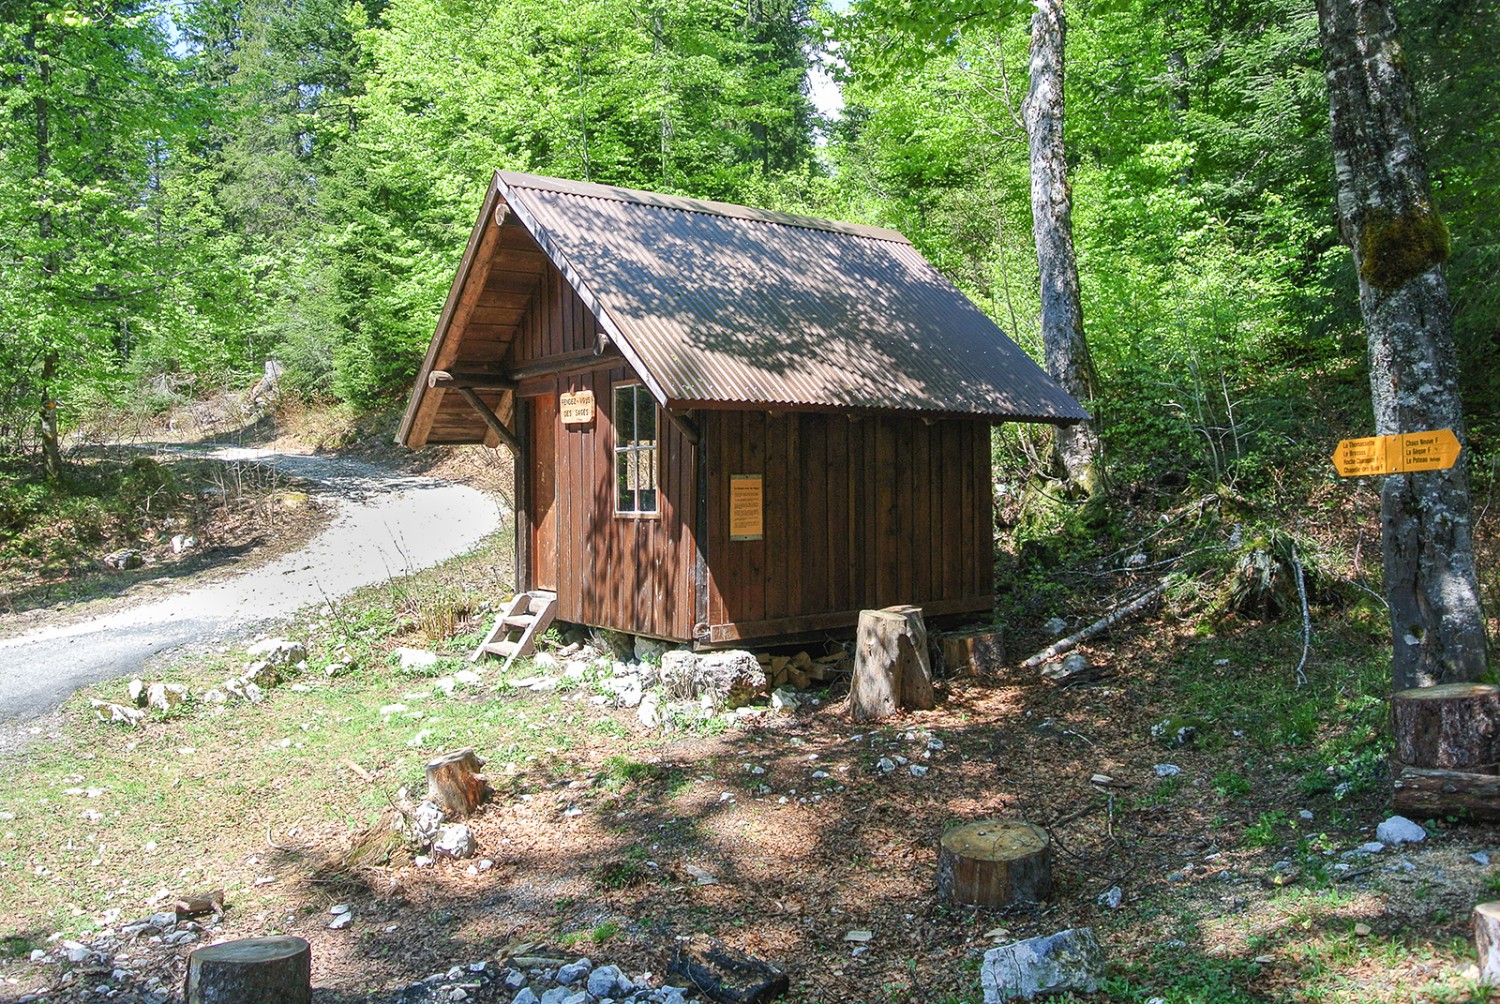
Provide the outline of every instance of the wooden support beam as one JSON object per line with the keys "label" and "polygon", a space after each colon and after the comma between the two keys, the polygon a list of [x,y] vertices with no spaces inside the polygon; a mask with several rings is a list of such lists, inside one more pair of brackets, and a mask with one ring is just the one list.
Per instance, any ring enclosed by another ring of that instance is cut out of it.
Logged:
{"label": "wooden support beam", "polygon": [[600,364],[614,363],[622,358],[616,349],[608,349],[603,352],[587,350],[560,355],[541,362],[516,367],[506,374],[508,378],[517,382],[534,377],[557,375],[574,371],[591,369]]}
{"label": "wooden support beam", "polygon": [[519,457],[521,452],[519,440],[500,420],[474,389],[466,386],[453,387],[481,416],[489,427],[512,452],[514,456]]}
{"label": "wooden support beam", "polygon": [[458,389],[466,387],[478,391],[515,390],[516,381],[497,374],[481,372],[435,370],[428,375],[428,388],[443,387],[447,389]]}

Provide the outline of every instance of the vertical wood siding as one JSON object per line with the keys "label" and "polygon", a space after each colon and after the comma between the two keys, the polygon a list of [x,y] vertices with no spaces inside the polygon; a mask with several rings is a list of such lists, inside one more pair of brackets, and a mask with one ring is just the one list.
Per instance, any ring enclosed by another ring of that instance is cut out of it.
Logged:
{"label": "vertical wood siding", "polygon": [[[707,414],[705,439],[708,469],[709,624],[726,625],[786,621],[788,631],[801,619],[899,603],[924,604],[981,600],[992,595],[992,512],[989,493],[989,425],[983,421],[949,420],[928,424],[914,417],[866,417],[852,422],[844,415],[718,411]],[[764,476],[764,539],[732,542],[728,535],[727,492],[731,474],[758,474]]]}

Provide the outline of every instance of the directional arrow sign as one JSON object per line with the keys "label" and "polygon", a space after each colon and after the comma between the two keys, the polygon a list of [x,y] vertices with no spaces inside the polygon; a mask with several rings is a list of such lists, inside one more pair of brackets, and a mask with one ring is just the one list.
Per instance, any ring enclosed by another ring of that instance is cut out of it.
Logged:
{"label": "directional arrow sign", "polygon": [[1447,469],[1455,464],[1462,448],[1451,428],[1435,431],[1342,440],[1331,458],[1340,476],[1351,477]]}

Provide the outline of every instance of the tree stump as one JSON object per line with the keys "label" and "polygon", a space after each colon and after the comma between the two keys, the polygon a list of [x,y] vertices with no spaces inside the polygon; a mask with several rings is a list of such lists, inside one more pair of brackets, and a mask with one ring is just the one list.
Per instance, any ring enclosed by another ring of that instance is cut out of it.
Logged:
{"label": "tree stump", "polygon": [[237,940],[194,950],[189,956],[185,992],[186,1004],[310,1004],[311,953],[309,943],[298,937],[280,936]]}
{"label": "tree stump", "polygon": [[1493,901],[1476,905],[1472,915],[1472,925],[1480,973],[1477,982],[1482,985],[1500,986],[1500,902]]}
{"label": "tree stump", "polygon": [[856,655],[850,694],[851,713],[856,722],[877,720],[894,714],[898,708],[929,709],[935,706],[926,629],[919,607],[898,606],[877,610],[861,610],[858,629]]}
{"label": "tree stump", "polygon": [[460,819],[471,815],[483,801],[487,788],[486,778],[478,772],[485,762],[470,747],[462,750],[446,753],[429,762],[426,767],[428,790],[427,800],[435,804],[447,814]]}
{"label": "tree stump", "polygon": [[1018,820],[983,820],[961,825],[946,832],[940,842],[937,881],[940,899],[950,903],[995,907],[1024,902],[1038,902],[1051,895],[1050,840],[1046,832],[1035,824]]}
{"label": "tree stump", "polygon": [[1394,738],[1393,765],[1398,769],[1403,766],[1493,775],[1500,772],[1500,686],[1474,683],[1455,683],[1400,691],[1391,698],[1392,729]]}
{"label": "tree stump", "polygon": [[1005,659],[1002,629],[997,626],[962,632],[941,635],[938,639],[944,673],[949,679],[998,672],[1003,668]]}

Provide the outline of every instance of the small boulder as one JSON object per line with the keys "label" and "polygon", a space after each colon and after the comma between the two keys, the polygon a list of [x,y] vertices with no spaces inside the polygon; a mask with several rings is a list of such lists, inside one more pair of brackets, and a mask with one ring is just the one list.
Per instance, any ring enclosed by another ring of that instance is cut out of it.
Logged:
{"label": "small boulder", "polygon": [[197,537],[189,534],[176,534],[171,539],[170,543],[173,554],[181,554],[198,546],[199,541]]}
{"label": "small boulder", "polygon": [[1071,991],[1093,993],[1104,976],[1103,950],[1090,928],[1074,928],[1047,936],[1029,939],[997,947],[985,953],[981,976],[985,1004],[993,1004],[1016,999],[1029,1000],[1041,995]]}
{"label": "small boulder", "polygon": [[1403,816],[1393,815],[1379,824],[1376,830],[1377,840],[1384,844],[1395,845],[1425,841],[1426,832],[1420,825]]}
{"label": "small boulder", "polygon": [[1063,634],[1067,628],[1067,623],[1063,618],[1054,616],[1045,622],[1043,626],[1043,631],[1050,636],[1057,636]]}
{"label": "small boulder", "polygon": [[412,842],[423,847],[429,846],[437,837],[443,820],[443,810],[433,803],[423,800],[410,817],[409,831]]}
{"label": "small boulder", "polygon": [[182,684],[155,683],[151,685],[148,691],[147,702],[148,707],[163,711],[168,711],[184,703],[189,698],[189,690],[187,686]]}
{"label": "small boulder", "polygon": [[452,824],[441,827],[433,846],[434,857],[445,857],[455,859],[467,859],[475,853],[477,844],[468,826],[461,824]]}
{"label": "small boulder", "polygon": [[131,703],[138,707],[145,707],[148,697],[148,687],[141,679],[136,678],[131,680],[128,686],[128,696]]}
{"label": "small boulder", "polygon": [[130,570],[142,567],[145,563],[145,559],[139,552],[132,550],[122,550],[106,555],[102,560],[107,567],[117,571]]}
{"label": "small boulder", "polygon": [[634,636],[632,643],[632,655],[637,662],[653,661],[659,661],[671,646],[669,643],[641,636]]}
{"label": "small boulder", "polygon": [[1042,677],[1055,685],[1064,686],[1095,678],[1102,673],[1102,668],[1092,665],[1087,658],[1080,653],[1071,652],[1059,662],[1050,663],[1039,670]]}
{"label": "small boulder", "polygon": [[407,647],[399,647],[395,651],[399,667],[403,672],[421,672],[430,668],[436,664],[438,660],[437,654],[431,651]]}
{"label": "small boulder", "polygon": [[588,993],[596,998],[621,998],[629,995],[634,988],[630,980],[625,976],[618,966],[606,965],[594,970],[588,975],[587,987]]}
{"label": "small boulder", "polygon": [[252,645],[245,651],[252,660],[264,662],[272,666],[289,667],[306,660],[307,654],[305,646],[300,642],[279,638],[272,638],[262,640]]}
{"label": "small boulder", "polygon": [[146,716],[146,712],[139,708],[120,705],[90,697],[90,704],[96,716],[103,722],[136,726],[142,725]]}
{"label": "small boulder", "polygon": [[564,965],[557,970],[556,979],[561,986],[570,986],[588,977],[592,969],[592,961],[586,957]]}

